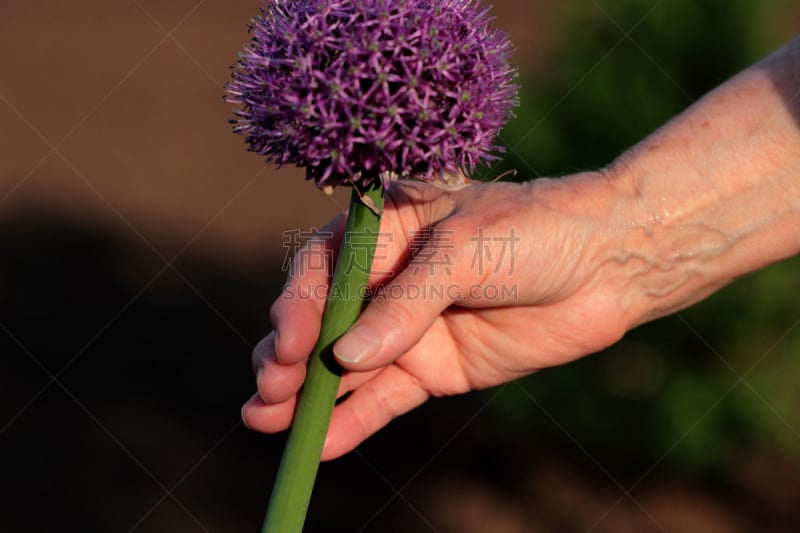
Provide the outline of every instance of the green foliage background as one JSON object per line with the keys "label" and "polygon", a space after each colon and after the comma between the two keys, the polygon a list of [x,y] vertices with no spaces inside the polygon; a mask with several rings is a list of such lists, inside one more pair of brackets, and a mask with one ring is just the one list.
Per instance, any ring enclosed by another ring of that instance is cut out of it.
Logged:
{"label": "green foliage background", "polygon": [[[690,473],[706,473],[755,449],[775,451],[800,459],[800,260],[795,258],[746,277],[697,306],[631,332],[621,343],[602,354],[560,368],[547,370],[503,389],[490,405],[505,430],[518,435],[522,430],[556,446],[581,447],[601,463],[613,462],[636,473],[659,464]],[[783,37],[774,28],[793,7],[786,1],[714,0],[671,0],[662,2],[618,1],[575,3],[552,18],[558,33],[554,58],[541,70],[521,75],[521,107],[501,136],[508,149],[507,156],[482,176],[489,179],[508,169],[518,169],[520,178],[560,175],[602,167],[714,87],[781,44]],[[488,391],[481,399],[487,401],[497,391]]]}

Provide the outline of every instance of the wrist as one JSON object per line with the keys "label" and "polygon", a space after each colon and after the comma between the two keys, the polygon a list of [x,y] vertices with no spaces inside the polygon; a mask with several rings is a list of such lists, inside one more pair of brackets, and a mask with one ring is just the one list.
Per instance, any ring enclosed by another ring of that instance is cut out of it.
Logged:
{"label": "wrist", "polygon": [[720,200],[717,189],[703,186],[702,178],[697,171],[679,160],[661,159],[665,154],[651,153],[641,156],[635,149],[601,172],[616,192],[609,206],[605,229],[598,258],[597,280],[617,306],[626,330],[684,308],[702,299],[733,279],[716,268],[715,260],[726,253],[731,244],[732,236],[708,220],[707,214]]}
{"label": "wrist", "polygon": [[[698,164],[699,157],[681,143],[672,142],[668,135],[656,134],[655,139],[630,152],[604,172],[617,189],[618,195],[611,207],[600,277],[613,293],[617,293],[627,329],[685,308],[701,300],[741,276],[800,252],[800,190],[796,162],[787,161],[785,166],[776,165],[770,160],[738,159],[735,153],[730,153],[731,160]],[[647,144],[655,145],[657,150],[647,150]]]}
{"label": "wrist", "polygon": [[800,131],[797,120],[800,112],[795,96],[798,88],[797,68],[800,63],[800,38],[718,87],[625,155],[603,172],[618,190],[618,197],[612,202],[599,277],[619,299],[629,327],[674,312],[700,300],[737,277],[800,252]]}

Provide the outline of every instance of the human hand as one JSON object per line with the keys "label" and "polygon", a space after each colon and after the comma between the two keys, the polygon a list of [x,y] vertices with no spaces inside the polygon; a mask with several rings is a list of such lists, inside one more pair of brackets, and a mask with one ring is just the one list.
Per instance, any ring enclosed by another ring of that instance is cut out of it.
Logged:
{"label": "human hand", "polygon": [[[380,241],[369,284],[378,291],[352,329],[334,345],[334,353],[345,370],[338,395],[352,394],[335,408],[321,458],[330,460],[349,451],[394,418],[423,403],[430,396],[447,396],[496,385],[597,351],[617,341],[630,325],[624,309],[609,287],[597,275],[609,250],[609,211],[614,192],[614,182],[602,173],[587,173],[557,180],[539,180],[522,184],[481,184],[450,192],[418,182],[396,182],[387,191]],[[249,427],[266,432],[284,431],[291,422],[299,390],[305,378],[307,360],[317,338],[329,280],[328,272],[296,269],[269,313],[275,330],[257,345],[253,355],[259,391],[243,407],[243,418]],[[345,223],[342,215],[326,227],[334,233],[325,243],[330,250],[337,250]],[[305,265],[311,250],[306,246],[294,260]]]}
{"label": "human hand", "polygon": [[[322,457],[329,460],[349,451],[388,422],[433,397],[488,387],[598,351],[619,339],[629,328],[692,305],[737,277],[800,252],[800,139],[798,99],[800,37],[719,87],[621,157],[605,171],[519,184],[482,184],[451,192],[416,182],[397,182],[388,189],[381,232],[386,246],[377,252],[370,285],[384,288],[383,297],[371,301],[353,328],[334,345],[334,352],[345,371],[338,394],[352,394],[335,407]],[[243,406],[244,421],[253,429],[273,433],[289,426],[310,353],[318,335],[328,282],[328,272],[309,271],[294,273],[270,312],[275,331],[257,345],[253,358],[259,392]],[[341,216],[328,227],[334,232],[326,246],[335,251],[345,224]],[[427,229],[432,240],[420,249],[411,232]],[[301,265],[309,252],[308,247],[297,255]]]}

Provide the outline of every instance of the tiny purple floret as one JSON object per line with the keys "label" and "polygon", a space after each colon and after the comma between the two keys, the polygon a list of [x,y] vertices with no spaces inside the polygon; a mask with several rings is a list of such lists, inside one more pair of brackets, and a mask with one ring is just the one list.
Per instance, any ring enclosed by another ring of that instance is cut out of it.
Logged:
{"label": "tiny purple floret", "polygon": [[405,177],[434,181],[448,174],[468,174],[481,162],[496,158],[494,140],[517,102],[516,71],[508,62],[513,48],[506,34],[493,28],[490,12],[472,0],[274,0],[266,2],[250,26],[251,38],[232,73],[233,81],[227,85],[228,100],[238,105],[233,119],[234,131],[245,136],[250,150],[261,154],[269,164],[305,166],[308,176],[323,188],[346,184],[364,186],[373,181]]}

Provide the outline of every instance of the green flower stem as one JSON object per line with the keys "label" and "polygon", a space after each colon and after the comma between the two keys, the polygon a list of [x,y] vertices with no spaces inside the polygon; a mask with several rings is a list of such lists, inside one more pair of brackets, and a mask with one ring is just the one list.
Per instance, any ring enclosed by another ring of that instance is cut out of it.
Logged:
{"label": "green flower stem", "polygon": [[342,374],[342,370],[333,357],[332,346],[353,324],[361,312],[364,294],[379,232],[380,216],[383,206],[383,187],[378,182],[362,194],[375,204],[367,207],[354,187],[351,198],[346,228],[324,312],[319,338],[310,358],[307,378],[299,397],[295,415],[275,482],[262,533],[300,533],[302,530]]}

